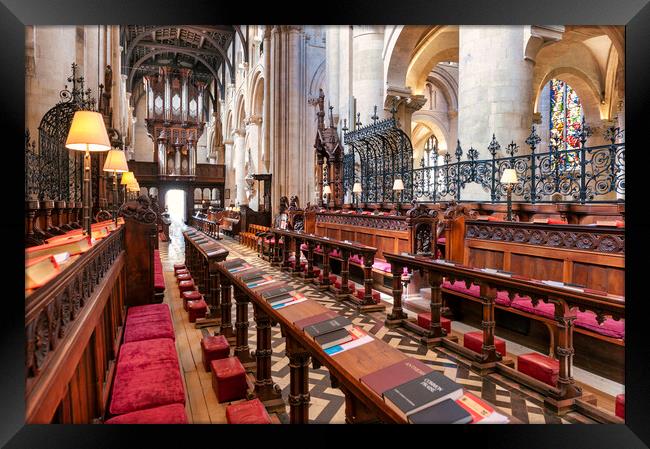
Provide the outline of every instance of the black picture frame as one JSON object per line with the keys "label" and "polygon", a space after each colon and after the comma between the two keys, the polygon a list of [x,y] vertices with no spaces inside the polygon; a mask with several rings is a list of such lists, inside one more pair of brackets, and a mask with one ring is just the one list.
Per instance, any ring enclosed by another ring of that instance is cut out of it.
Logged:
{"label": "black picture frame", "polygon": [[[512,448],[641,448],[650,446],[650,381],[647,374],[650,366],[650,347],[645,329],[648,325],[644,280],[647,256],[650,252],[644,198],[650,191],[644,183],[650,163],[650,152],[646,148],[650,87],[647,78],[650,68],[650,0],[630,0],[623,2],[597,0],[568,2],[564,0],[504,0],[491,2],[442,0],[428,2],[421,0],[365,0],[334,4],[326,3],[285,6],[273,1],[259,4],[188,0],[181,3],[167,0],[124,0],[110,1],[88,0],[3,0],[0,10],[0,31],[3,59],[0,75],[3,97],[0,103],[4,125],[8,128],[4,143],[5,167],[19,167],[24,164],[22,151],[25,113],[25,45],[24,25],[33,24],[50,25],[140,23],[300,23],[349,24],[387,23],[508,24],[626,24],[626,144],[631,147],[626,201],[634,205],[626,213],[626,240],[633,243],[626,246],[626,297],[630,298],[626,320],[626,425],[506,426],[476,426],[396,428],[391,426],[372,426],[361,428],[346,426],[319,426],[292,428],[269,426],[252,431],[244,426],[93,426],[25,425],[24,383],[24,293],[17,282],[3,282],[4,298],[0,322],[0,388],[3,412],[0,421],[0,443],[9,447],[73,447],[112,448],[128,446],[146,439],[148,446],[174,443],[194,446],[259,442],[271,446],[294,443],[306,446],[321,441],[329,445],[337,445],[361,432],[363,440],[350,440],[350,444],[369,445],[372,438],[386,443],[399,437],[399,445],[441,445]],[[3,206],[6,218],[1,223],[4,239],[5,267],[3,274],[6,280],[20,279],[22,268],[19,262],[25,253],[21,240],[23,202],[10,186],[22,182],[19,168],[6,170]]]}

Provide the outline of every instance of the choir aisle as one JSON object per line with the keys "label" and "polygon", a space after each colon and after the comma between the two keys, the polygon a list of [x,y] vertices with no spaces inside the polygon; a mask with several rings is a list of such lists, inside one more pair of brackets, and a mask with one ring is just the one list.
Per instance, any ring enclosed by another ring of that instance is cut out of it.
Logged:
{"label": "choir aisle", "polygon": [[[357,325],[412,357],[418,358],[457,382],[476,395],[486,399],[524,423],[564,423],[594,423],[591,419],[575,411],[561,417],[543,409],[543,399],[538,393],[517,384],[498,374],[492,374],[482,377],[468,370],[469,362],[457,354],[452,354],[443,348],[427,349],[407,332],[401,329],[389,329],[384,326],[385,312],[375,312],[362,314],[335,299],[331,293],[319,291],[315,287],[280,271],[257,256],[256,252],[249,249],[230,237],[225,236],[220,242],[230,251],[228,259],[240,257],[255,266],[262,267],[268,272],[291,285],[308,297],[317,300],[325,306],[348,317]],[[184,261],[184,245],[180,227],[174,225],[170,231],[170,242],[160,242],[160,250],[166,286],[164,301],[170,305],[176,336],[176,343],[186,389],[186,409],[189,423],[226,423],[225,410],[228,403],[219,404],[212,389],[211,374],[205,371],[202,364],[200,341],[202,337],[218,331],[218,327],[195,328],[184,310],[173,272],[173,264]],[[309,369],[310,396],[309,418],[311,423],[345,423],[345,401],[341,391],[331,387],[328,369]],[[286,404],[289,392],[289,372],[288,359],[285,354],[285,340],[281,337],[279,325],[272,328],[272,377],[281,389]],[[256,346],[256,330],[251,306],[249,310],[249,344],[252,351]],[[284,414],[278,416],[281,423],[288,423],[288,415]],[[463,335],[452,330],[452,334]],[[598,403],[602,407],[601,396]]]}

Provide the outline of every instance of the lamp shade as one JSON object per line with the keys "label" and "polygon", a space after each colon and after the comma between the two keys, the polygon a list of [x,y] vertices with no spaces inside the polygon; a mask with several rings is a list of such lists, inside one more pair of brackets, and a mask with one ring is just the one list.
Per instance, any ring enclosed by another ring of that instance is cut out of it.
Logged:
{"label": "lamp shade", "polygon": [[140,188],[138,182],[135,180],[132,181],[132,182],[127,185],[127,190],[131,191],[132,192],[139,192]]}
{"label": "lamp shade", "polygon": [[404,190],[404,185],[402,179],[397,178],[397,179],[394,180],[394,183],[392,189],[395,191],[400,191]]}
{"label": "lamp shade", "polygon": [[127,171],[122,174],[121,183],[121,185],[127,185],[127,186],[135,180],[134,174],[130,171]]}
{"label": "lamp shade", "polygon": [[111,149],[107,154],[104,165],[103,171],[122,173],[128,172],[129,170],[124,151],[117,149]]}
{"label": "lamp shade", "polygon": [[329,185],[325,185],[323,189],[323,193],[326,194],[332,194],[331,189]]}
{"label": "lamp shade", "polygon": [[66,148],[78,151],[105,151],[110,150],[111,146],[104,122],[103,116],[99,112],[89,111],[76,111],[65,143]]}
{"label": "lamp shade", "polygon": [[500,182],[502,184],[516,184],[518,181],[516,173],[517,172],[513,169],[505,169],[502,175]]}
{"label": "lamp shade", "polygon": [[355,182],[353,186],[353,193],[361,193],[362,191],[362,187],[360,182]]}

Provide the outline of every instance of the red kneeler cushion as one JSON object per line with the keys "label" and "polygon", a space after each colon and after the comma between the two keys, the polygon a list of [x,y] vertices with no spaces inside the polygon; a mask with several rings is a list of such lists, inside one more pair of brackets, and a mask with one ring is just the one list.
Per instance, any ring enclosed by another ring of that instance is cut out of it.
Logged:
{"label": "red kneeler cushion", "polygon": [[165,289],[165,284],[164,277],[161,271],[160,272],[156,270],[154,274],[154,291],[157,293],[163,293]]}
{"label": "red kneeler cushion", "polygon": [[230,405],[226,407],[226,419],[229,424],[271,424],[270,417],[263,404],[259,399],[256,398],[246,402]]}
{"label": "red kneeler cushion", "polygon": [[320,276],[321,272],[321,269],[317,267],[314,267],[312,268],[313,276],[316,277]]}
{"label": "red kneeler cushion", "polygon": [[118,415],[170,404],[185,404],[185,395],[175,348],[173,341],[169,339],[156,339],[123,344],[119,354],[109,410],[111,414]]}
{"label": "red kneeler cushion", "polygon": [[202,360],[206,371],[210,373],[210,364],[212,360],[227,358],[230,354],[230,346],[226,338],[222,335],[216,336],[210,335],[205,337],[201,340],[202,356]]}
{"label": "red kneeler cushion", "polygon": [[[469,288],[466,287],[464,281],[460,281],[452,283],[448,281],[444,281],[441,286],[443,288],[476,297],[476,298],[480,298],[480,285],[471,284]],[[498,291],[495,299],[495,303],[500,305],[509,306],[511,305],[511,301],[509,297],[507,292],[502,291]],[[520,298],[517,294],[514,298]]]}
{"label": "red kneeler cushion", "polygon": [[191,290],[189,291],[185,291],[181,293],[181,294],[183,301],[184,311],[188,311],[187,301],[195,301],[203,299],[203,296],[199,291],[195,290]]}
{"label": "red kneeler cushion", "polygon": [[[333,274],[330,274],[329,277],[330,284],[334,284],[336,282],[337,278],[337,276]],[[323,280],[323,275],[321,272],[318,277],[319,282],[322,282]]]}
{"label": "red kneeler cushion", "polygon": [[188,273],[184,274],[179,274],[177,277],[177,281],[180,283],[182,281],[192,280],[192,276]]}
{"label": "red kneeler cushion", "polygon": [[179,289],[181,292],[195,290],[195,286],[193,281],[191,280],[187,280],[185,281],[181,281],[179,284]]}
{"label": "red kneeler cushion", "polygon": [[194,323],[197,318],[201,318],[205,317],[207,310],[207,303],[202,299],[196,301],[188,301],[187,304],[189,316],[189,322]]}
{"label": "red kneeler cushion", "polygon": [[188,424],[187,418],[184,405],[180,404],[171,404],[163,406],[133,412],[117,416],[105,421],[105,424]]}
{"label": "red kneeler cushion", "polygon": [[181,275],[187,274],[189,275],[190,273],[188,269],[186,268],[182,268],[184,269],[180,269],[176,271],[175,272],[175,276],[177,277]]}
{"label": "red kneeler cushion", "polygon": [[[430,329],[431,321],[431,312],[427,313],[419,313],[417,317],[417,325],[428,330]],[[441,327],[445,330],[448,335],[451,333],[451,320],[441,316],[440,319]]]}
{"label": "red kneeler cushion", "polygon": [[[483,331],[475,331],[464,334],[463,345],[467,348],[473,351],[478,353],[482,353],[483,335]],[[506,346],[505,341],[500,339],[495,336],[494,339],[494,343],[496,347],[496,351],[500,353],[502,356],[506,356]]]}
{"label": "red kneeler cushion", "polygon": [[220,403],[242,399],[246,397],[247,389],[245,370],[238,357],[227,357],[229,358],[219,359],[211,361],[212,381],[213,388],[217,397],[218,402]]}
{"label": "red kneeler cushion", "polygon": [[616,396],[615,407],[615,415],[621,419],[625,419],[625,396],[624,394],[620,394]]}
{"label": "red kneeler cushion", "polygon": [[[334,288],[338,290],[340,290],[342,287],[342,279],[337,277],[336,281],[334,283]],[[348,289],[352,292],[354,292],[356,287],[354,282],[352,281],[348,281]]]}
{"label": "red kneeler cushion", "polygon": [[180,264],[175,264],[173,265],[175,273],[178,270],[187,268],[185,267],[187,266],[183,263],[178,263]]}
{"label": "red kneeler cushion", "polygon": [[559,374],[559,363],[556,359],[537,353],[528,353],[517,357],[517,370],[553,387],[557,387],[557,385]]}
{"label": "red kneeler cushion", "polygon": [[[359,300],[363,300],[365,295],[365,289],[363,288],[359,288],[358,290],[357,288],[355,295]],[[375,303],[379,303],[380,301],[380,294],[377,290],[372,290],[372,298]]]}

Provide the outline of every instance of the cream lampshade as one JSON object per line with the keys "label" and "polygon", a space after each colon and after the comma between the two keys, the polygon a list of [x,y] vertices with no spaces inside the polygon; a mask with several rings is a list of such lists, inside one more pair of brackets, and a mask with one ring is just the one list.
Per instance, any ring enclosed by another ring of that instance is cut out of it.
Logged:
{"label": "cream lampshade", "polygon": [[134,181],[135,179],[133,172],[129,171],[127,171],[122,174],[121,183],[121,185],[126,185],[128,188],[128,185]]}
{"label": "cream lampshade", "polygon": [[355,182],[353,186],[353,193],[361,193],[362,191],[362,187],[360,182]]}
{"label": "cream lampshade", "polygon": [[129,170],[124,151],[117,149],[111,149],[107,154],[104,165],[103,171],[107,171],[117,173],[122,173],[129,172]]}
{"label": "cream lampshade", "polygon": [[402,179],[397,178],[397,179],[394,180],[394,183],[392,189],[395,191],[400,191],[404,190],[404,185]]}
{"label": "cream lampshade", "polygon": [[323,193],[326,194],[332,194],[331,189],[329,185],[325,185],[323,189]]}
{"label": "cream lampshade", "polygon": [[92,111],[76,111],[65,144],[66,148],[78,151],[109,151],[111,147],[105,126],[103,117],[101,113]]}
{"label": "cream lampshade", "polygon": [[505,169],[502,175],[500,182],[502,184],[514,184],[518,183],[516,172],[514,169]]}

